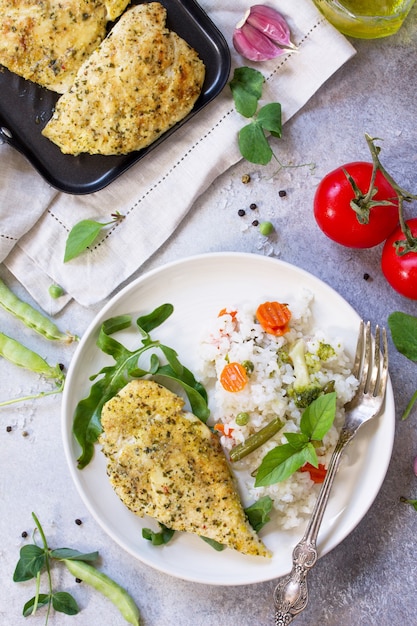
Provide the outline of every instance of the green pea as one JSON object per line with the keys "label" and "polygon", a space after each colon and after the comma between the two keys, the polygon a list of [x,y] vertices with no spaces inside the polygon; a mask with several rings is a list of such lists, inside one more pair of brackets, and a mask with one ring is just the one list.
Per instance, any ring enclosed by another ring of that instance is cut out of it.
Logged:
{"label": "green pea", "polygon": [[119,610],[121,614],[127,622],[135,626],[139,626],[139,620],[140,618],[139,611],[132,597],[119,585],[105,574],[97,570],[94,566],[79,560],[63,559],[64,564],[73,576],[81,580],[108,598]]}
{"label": "green pea", "polygon": [[268,221],[264,221],[259,224],[259,231],[263,236],[267,236],[271,235],[274,231],[274,227],[272,223]]}
{"label": "green pea", "polygon": [[249,413],[245,412],[240,412],[236,417],[236,419],[235,420],[237,425],[242,426],[246,425],[249,421],[250,420],[250,416]]}
{"label": "green pea", "polygon": [[253,373],[254,369],[254,365],[252,361],[248,360],[244,360],[242,363],[242,365],[245,369],[248,374],[249,374]]}
{"label": "green pea", "polygon": [[21,321],[29,328],[34,330],[49,340],[59,340],[69,342],[77,339],[77,337],[59,330],[57,326],[51,320],[29,304],[19,299],[6,285],[0,278],[0,304],[5,310],[13,315]]}
{"label": "green pea", "polygon": [[53,299],[57,299],[63,295],[64,294],[64,290],[61,286],[56,284],[51,284],[48,290],[50,295]]}

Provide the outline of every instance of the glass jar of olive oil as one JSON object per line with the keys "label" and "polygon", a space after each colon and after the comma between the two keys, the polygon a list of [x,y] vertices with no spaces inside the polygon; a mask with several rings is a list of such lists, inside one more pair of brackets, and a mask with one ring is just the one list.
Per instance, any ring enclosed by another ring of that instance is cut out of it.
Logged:
{"label": "glass jar of olive oil", "polygon": [[376,38],[388,36],[396,33],[402,24],[414,3],[414,0],[314,0],[315,4],[327,19],[341,32],[349,36],[360,38]]}

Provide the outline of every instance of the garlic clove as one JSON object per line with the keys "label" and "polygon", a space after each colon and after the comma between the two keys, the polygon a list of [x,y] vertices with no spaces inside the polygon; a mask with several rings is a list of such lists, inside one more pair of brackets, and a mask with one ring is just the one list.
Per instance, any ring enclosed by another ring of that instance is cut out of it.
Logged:
{"label": "garlic clove", "polygon": [[247,59],[254,61],[262,61],[272,59],[288,51],[280,48],[270,39],[261,32],[246,22],[241,28],[236,28],[233,35],[233,44],[237,52]]}
{"label": "garlic clove", "polygon": [[255,28],[281,46],[285,46],[291,48],[295,48],[294,44],[290,41],[290,30],[286,21],[282,15],[270,7],[263,5],[253,5],[245,16],[246,22]]}

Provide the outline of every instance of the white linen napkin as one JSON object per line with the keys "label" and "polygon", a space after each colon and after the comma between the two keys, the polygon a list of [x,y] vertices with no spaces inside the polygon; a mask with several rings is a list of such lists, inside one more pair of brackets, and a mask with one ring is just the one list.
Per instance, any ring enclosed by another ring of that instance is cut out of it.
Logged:
{"label": "white linen napkin", "polygon": [[[103,190],[84,196],[76,196],[54,191],[22,157],[6,144],[0,145],[0,258],[40,305],[51,313],[56,313],[71,297],[86,307],[95,304],[108,296],[149,258],[171,235],[197,199],[217,177],[241,159],[237,144],[237,133],[245,121],[235,110],[230,89],[227,84],[221,94],[201,112],[143,159]],[[262,72],[266,79],[263,95],[264,102],[281,102],[284,122],[296,113],[328,78],[356,52],[351,44],[324,19],[310,0],[270,0],[268,4],[281,12],[288,20],[298,51],[264,63],[252,64],[243,59],[234,51],[231,40],[234,27],[249,6],[244,0],[200,0],[200,4],[225,37],[232,52],[232,73],[235,66],[251,65]],[[85,218],[107,223],[114,211],[119,211],[126,219],[102,231],[95,245],[79,257],[64,265],[63,258],[67,236],[73,225]],[[51,303],[47,288],[53,282],[60,284],[68,295]]]}

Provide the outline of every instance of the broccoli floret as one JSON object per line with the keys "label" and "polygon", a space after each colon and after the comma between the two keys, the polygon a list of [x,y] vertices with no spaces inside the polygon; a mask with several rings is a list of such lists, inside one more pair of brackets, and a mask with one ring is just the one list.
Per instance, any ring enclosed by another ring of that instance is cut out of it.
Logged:
{"label": "broccoli floret", "polygon": [[300,338],[292,347],[289,352],[293,367],[295,379],[292,388],[288,390],[288,394],[293,398],[295,403],[298,408],[305,408],[311,404],[322,392],[321,386],[311,381],[306,361],[305,342]]}
{"label": "broccoli floret", "polygon": [[317,352],[317,355],[321,361],[326,361],[336,356],[336,352],[334,348],[329,344],[328,343],[320,342]]}
{"label": "broccoli floret", "polygon": [[323,392],[322,388],[318,384],[312,383],[308,386],[303,388],[293,388],[291,394],[294,400],[296,407],[302,409],[307,408],[312,402],[320,396]]}

